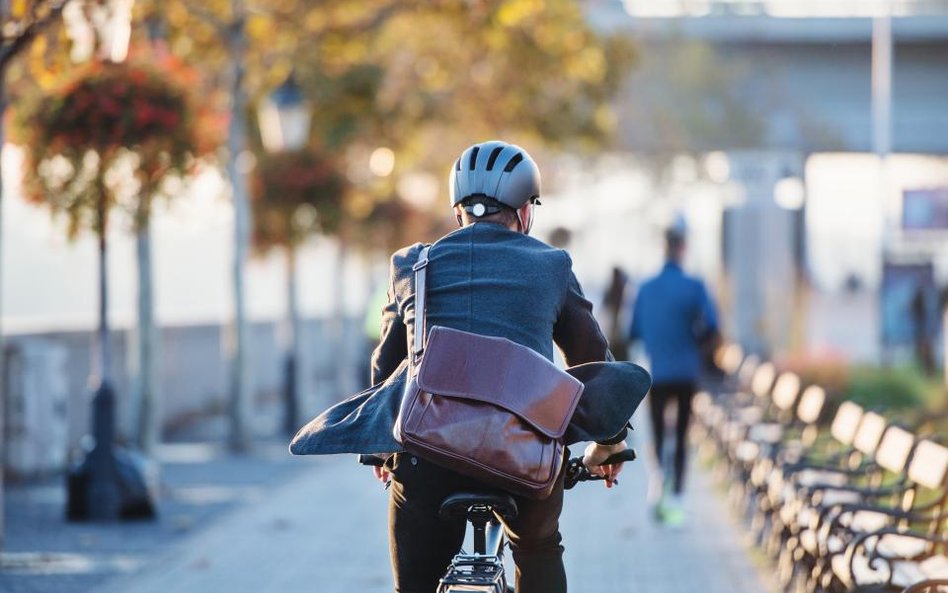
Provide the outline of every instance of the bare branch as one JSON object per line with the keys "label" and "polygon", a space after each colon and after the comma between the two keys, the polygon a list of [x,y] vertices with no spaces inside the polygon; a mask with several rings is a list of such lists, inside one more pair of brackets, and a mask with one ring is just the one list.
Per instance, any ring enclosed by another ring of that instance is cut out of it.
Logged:
{"label": "bare branch", "polygon": [[34,4],[31,11],[32,21],[15,36],[8,41],[4,40],[3,44],[0,48],[0,73],[4,70],[10,61],[32,41],[43,29],[60,15],[64,7],[69,0],[53,0],[49,5],[49,11],[44,15],[40,16],[38,12],[38,4]]}
{"label": "bare branch", "polygon": [[201,4],[193,2],[185,1],[184,3],[187,7],[188,11],[193,14],[216,30],[216,31],[222,38],[226,39],[233,22],[226,21],[206,10]]}
{"label": "bare branch", "polygon": [[392,16],[401,10],[406,10],[414,8],[413,3],[395,0],[382,7],[373,15],[369,18],[351,25],[345,26],[333,27],[331,24],[328,29],[349,34],[356,35],[369,32],[379,28],[382,24]]}

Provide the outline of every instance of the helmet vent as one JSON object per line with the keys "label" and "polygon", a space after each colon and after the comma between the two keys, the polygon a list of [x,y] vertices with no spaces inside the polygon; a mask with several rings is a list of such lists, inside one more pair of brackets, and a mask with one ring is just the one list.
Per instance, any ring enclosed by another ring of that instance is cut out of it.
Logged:
{"label": "helmet vent", "polygon": [[491,171],[492,170],[496,160],[501,152],[502,152],[503,148],[502,146],[498,146],[492,150],[488,160],[486,170]]}
{"label": "helmet vent", "polygon": [[476,166],[476,162],[477,156],[479,152],[479,146],[475,146],[472,150],[470,158],[469,167],[470,170],[475,170]]}
{"label": "helmet vent", "polygon": [[457,159],[455,165],[456,170],[459,171],[461,170],[461,164],[460,159]]}
{"label": "helmet vent", "polygon": [[523,156],[521,153],[517,153],[517,154],[513,156],[504,168],[504,172],[510,172],[523,160]]}

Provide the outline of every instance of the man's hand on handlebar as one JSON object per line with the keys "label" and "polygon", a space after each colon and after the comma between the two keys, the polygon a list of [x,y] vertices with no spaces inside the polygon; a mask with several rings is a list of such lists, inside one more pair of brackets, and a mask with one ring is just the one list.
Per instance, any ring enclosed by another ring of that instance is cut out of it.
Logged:
{"label": "man's hand on handlebar", "polygon": [[373,473],[378,480],[383,483],[388,484],[391,479],[390,473],[386,467],[382,466],[372,466]]}
{"label": "man's hand on handlebar", "polygon": [[595,443],[591,443],[586,447],[583,458],[583,463],[591,474],[605,478],[605,487],[611,488],[622,469],[624,463],[620,463],[609,465],[599,465],[613,454],[620,453],[628,448],[625,442],[623,441],[612,445],[606,445]]}
{"label": "man's hand on handlebar", "polygon": [[391,472],[384,466],[385,460],[382,456],[368,454],[360,454],[358,457],[358,462],[362,465],[372,466],[374,476],[388,488],[391,482]]}

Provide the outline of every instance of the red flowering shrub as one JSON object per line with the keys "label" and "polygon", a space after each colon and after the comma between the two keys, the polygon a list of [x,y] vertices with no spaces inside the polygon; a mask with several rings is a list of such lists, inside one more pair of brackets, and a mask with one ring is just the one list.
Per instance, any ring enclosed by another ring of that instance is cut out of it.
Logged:
{"label": "red flowering shrub", "polygon": [[97,209],[104,206],[105,212],[117,201],[141,213],[139,200],[148,200],[160,190],[160,184],[167,176],[187,174],[197,157],[207,154],[217,146],[222,138],[220,122],[197,108],[190,93],[195,84],[194,74],[169,59],[159,67],[133,62],[119,64],[92,62],[82,67],[76,76],[49,94],[17,101],[13,135],[25,148],[27,156],[24,185],[28,197],[39,202],[49,202],[53,209],[68,212],[73,234],[81,226],[98,225]]}
{"label": "red flowering shrub", "polygon": [[347,181],[339,171],[337,164],[322,152],[311,149],[262,155],[259,159],[252,182],[254,225],[253,239],[255,247],[261,251],[280,246],[296,246],[314,231],[332,235],[339,230],[343,219],[343,201],[347,188]]}

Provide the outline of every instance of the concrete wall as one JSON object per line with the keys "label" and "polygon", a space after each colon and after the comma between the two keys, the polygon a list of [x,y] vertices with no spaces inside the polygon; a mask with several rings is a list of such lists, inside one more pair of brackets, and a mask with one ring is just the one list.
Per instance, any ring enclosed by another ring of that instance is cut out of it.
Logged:
{"label": "concrete wall", "polygon": [[[15,475],[55,471],[89,431],[91,407],[90,365],[96,349],[94,333],[87,331],[71,331],[6,336],[4,391],[7,466]],[[196,416],[223,413],[227,406],[228,374],[226,355],[227,328],[213,324],[181,327],[160,328],[159,383],[163,425],[168,431]],[[302,329],[301,412],[305,418],[360,388],[366,350],[360,334],[360,320],[349,319],[342,328],[325,319],[305,319]],[[283,350],[279,323],[264,322],[252,324],[249,345],[257,409],[281,405]],[[118,435],[128,439],[132,424],[132,381],[128,369],[130,332],[113,332],[113,380],[117,396]],[[45,457],[33,452],[44,448],[53,450]]]}

